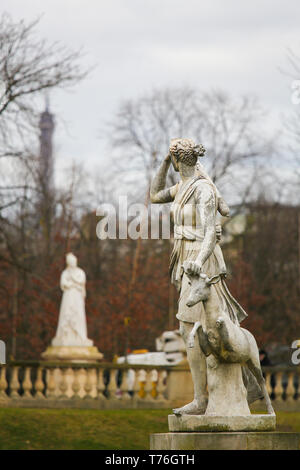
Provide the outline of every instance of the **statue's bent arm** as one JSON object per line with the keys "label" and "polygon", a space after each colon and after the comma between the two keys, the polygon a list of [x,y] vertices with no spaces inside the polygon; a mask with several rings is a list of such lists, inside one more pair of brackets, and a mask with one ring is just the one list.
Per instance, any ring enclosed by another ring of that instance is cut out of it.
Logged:
{"label": "statue's bent arm", "polygon": [[151,202],[154,203],[165,203],[172,202],[174,199],[176,193],[177,185],[176,185],[169,188],[164,189],[158,192],[154,195],[152,196],[151,194]]}
{"label": "statue's bent arm", "polygon": [[167,203],[173,201],[177,190],[177,184],[169,188],[165,188],[166,182],[166,178],[169,167],[171,162],[168,156],[167,156],[160,166],[151,184],[150,191],[150,199],[152,203]]}
{"label": "statue's bent arm", "polygon": [[60,283],[61,290],[63,291],[71,287],[72,286],[72,282],[68,280],[68,275],[67,277],[66,269],[62,274],[61,276]]}
{"label": "statue's bent arm", "polygon": [[205,262],[209,257],[212,253],[215,247],[216,243],[216,216],[215,197],[213,191],[209,186],[209,185],[204,184],[200,191],[196,191],[195,195],[196,199],[196,206],[197,216],[201,219],[204,229],[204,239],[198,256],[195,262],[202,267]]}

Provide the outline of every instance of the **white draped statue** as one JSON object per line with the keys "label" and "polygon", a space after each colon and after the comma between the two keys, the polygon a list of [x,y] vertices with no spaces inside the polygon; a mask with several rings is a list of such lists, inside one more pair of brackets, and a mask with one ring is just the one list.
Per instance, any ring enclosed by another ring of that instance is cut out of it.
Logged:
{"label": "white draped statue", "polygon": [[87,329],[85,307],[86,288],[85,290],[86,278],[85,272],[77,266],[77,259],[71,252],[66,255],[67,268],[62,273],[60,281],[60,286],[63,292],[62,300],[60,308],[58,326],[55,338],[52,341],[52,346],[81,346],[88,347],[93,346],[93,341],[87,338]]}

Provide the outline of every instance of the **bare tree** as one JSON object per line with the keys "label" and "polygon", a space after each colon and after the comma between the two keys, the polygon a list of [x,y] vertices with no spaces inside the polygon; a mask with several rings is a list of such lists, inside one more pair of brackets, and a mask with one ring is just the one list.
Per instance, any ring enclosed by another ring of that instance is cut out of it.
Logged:
{"label": "bare tree", "polygon": [[[12,324],[11,336],[12,340],[11,348],[12,354],[16,356],[17,346],[18,323],[23,314],[24,327],[30,328],[29,310],[25,313],[24,304],[34,303],[32,288],[35,282],[41,283],[46,298],[51,299],[53,287],[49,287],[45,273],[48,268],[60,259],[62,247],[57,241],[60,236],[56,212],[63,202],[63,197],[51,198],[41,212],[39,205],[46,188],[41,178],[37,147],[38,101],[48,90],[73,86],[85,77],[88,72],[81,69],[80,60],[82,55],[80,51],[69,51],[59,43],[50,44],[47,40],[40,40],[37,34],[38,20],[27,23],[23,21],[15,22],[5,13],[0,19],[0,166],[1,170],[0,197],[0,261],[2,268],[1,275],[7,274],[7,284],[8,302],[6,307],[7,325]],[[67,201],[68,206],[65,210],[69,214],[72,210],[72,203]],[[62,229],[64,235],[68,230],[67,219]]]}
{"label": "bare tree", "polygon": [[[83,54],[79,51],[70,51],[58,42],[52,43],[38,37],[37,32],[38,19],[27,23],[23,20],[16,22],[5,12],[0,18],[0,153],[2,178],[0,190],[0,208],[10,207],[22,198],[23,191],[28,188],[28,183],[21,178],[18,180],[17,176],[24,167],[33,163],[33,167],[28,173],[36,173],[36,165],[33,158],[35,146],[33,137],[37,136],[38,110],[38,99],[49,90],[56,88],[63,88],[72,86],[80,81],[87,75],[88,71],[81,68],[80,61]],[[41,190],[40,184],[36,189]]]}
{"label": "bare tree", "polygon": [[287,141],[284,157],[287,169],[287,175],[285,183],[289,188],[290,193],[289,196],[293,204],[299,204],[299,197],[296,196],[299,192],[300,178],[300,94],[300,56],[294,52],[291,48],[288,47],[286,57],[287,65],[279,70],[292,81],[290,81],[291,94],[290,96],[291,102],[294,106],[292,112],[288,115],[283,116],[283,127]]}
{"label": "bare tree", "polygon": [[[69,51],[58,42],[52,43],[37,37],[36,29],[39,19],[26,23],[22,21],[16,22],[5,12],[0,19],[0,78],[1,82],[0,93],[0,134],[2,141],[6,142],[12,131],[17,131],[22,137],[22,133],[36,123],[37,107],[34,99],[43,92],[58,87],[68,87],[77,83],[86,76],[87,71],[83,71],[79,63],[82,55],[81,51]],[[11,156],[11,150],[8,148],[3,154]]]}
{"label": "bare tree", "polygon": [[[172,138],[185,137],[193,138],[197,143],[202,143],[206,149],[205,167],[213,180],[225,190],[226,183],[229,187],[227,193],[237,192],[239,205],[253,192],[254,180],[261,173],[257,173],[257,161],[271,152],[271,144],[259,127],[259,122],[264,115],[256,100],[249,97],[233,99],[224,93],[215,91],[205,93],[189,88],[155,90],[151,93],[136,100],[128,100],[121,104],[114,121],[108,125],[109,138],[116,156],[115,161],[119,171],[131,176],[135,186],[147,206],[149,202],[149,191],[153,170],[167,152]],[[139,260],[141,253],[141,238],[136,243],[128,292],[128,310],[131,309],[131,294],[137,276]],[[171,171],[168,176],[170,185],[176,182],[176,175]]]}
{"label": "bare tree", "polygon": [[[207,171],[215,182],[224,187],[229,183],[232,191],[232,182],[243,175],[243,170],[247,170],[248,179],[255,165],[265,157],[271,155],[273,141],[267,138],[261,127],[265,114],[259,105],[256,99],[250,97],[232,98],[225,93],[214,91],[206,93],[186,88],[175,89],[157,90],[137,100],[124,102],[120,107],[115,119],[108,127],[112,145],[116,152],[116,161],[119,166],[120,171],[130,171],[133,178],[143,175],[147,182],[151,180],[153,168],[168,150],[171,138],[186,136],[192,138],[206,147],[207,151],[203,160]],[[173,174],[171,181],[176,181]]]}

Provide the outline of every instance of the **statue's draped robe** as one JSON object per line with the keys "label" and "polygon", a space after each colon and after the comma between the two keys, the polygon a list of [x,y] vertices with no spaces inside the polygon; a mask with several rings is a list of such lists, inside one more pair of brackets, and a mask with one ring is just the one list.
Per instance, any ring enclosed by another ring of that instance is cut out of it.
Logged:
{"label": "statue's draped robe", "polygon": [[85,308],[85,284],[86,280],[84,271],[77,267],[75,268],[68,268],[63,271],[60,284],[63,291],[63,295],[59,315],[59,320],[56,335],[52,342],[52,346],[92,346],[93,342],[87,338],[87,330]]}
{"label": "statue's draped robe", "polygon": [[[186,303],[190,292],[189,280],[184,271],[182,265],[184,261],[196,261],[202,246],[204,235],[204,221],[200,220],[199,212],[196,208],[196,204],[200,203],[199,198],[204,186],[208,185],[212,194],[214,202],[211,206],[216,214],[217,208],[217,195],[215,186],[209,180],[197,176],[186,182],[181,182],[177,184],[177,191],[171,208],[174,224],[174,247],[171,255],[170,266],[170,273],[171,281],[176,287],[179,292],[178,311],[176,316],[178,320],[193,323],[199,320],[205,330],[205,312],[203,302],[200,302],[191,307],[187,307]],[[202,267],[202,271],[210,277],[215,275],[222,274],[218,283],[211,285],[211,289],[215,290],[222,311],[236,324],[238,324],[247,317],[246,313],[229,291],[224,280],[224,275],[226,272],[226,267],[220,246],[217,242],[212,253],[208,258]],[[244,382],[247,388],[248,396],[248,401],[251,402],[261,397],[261,391],[252,373],[245,367],[243,367],[243,374]]]}

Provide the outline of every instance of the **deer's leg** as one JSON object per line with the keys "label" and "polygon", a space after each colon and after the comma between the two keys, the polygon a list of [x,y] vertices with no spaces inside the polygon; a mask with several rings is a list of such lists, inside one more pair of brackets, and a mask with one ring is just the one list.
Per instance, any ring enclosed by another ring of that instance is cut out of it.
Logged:
{"label": "deer's leg", "polygon": [[191,331],[188,336],[188,346],[189,348],[193,348],[195,343],[195,336],[197,331],[201,326],[200,322],[196,322],[193,327]]}
{"label": "deer's leg", "polygon": [[259,361],[255,361],[255,362],[250,358],[247,362],[247,366],[248,366],[250,371],[252,372],[261,388],[265,401],[267,408],[268,415],[269,414],[275,414],[274,410],[272,406],[270,398],[265,385],[265,381],[262,373]]}
{"label": "deer's leg", "polygon": [[203,329],[201,325],[198,329],[198,336],[200,347],[202,351],[206,357],[212,354],[212,350],[208,340],[207,332],[206,334]]}
{"label": "deer's leg", "polygon": [[197,332],[200,346],[202,351],[205,355],[205,356],[209,356],[212,352],[211,348],[208,341],[208,337],[206,333],[204,331],[200,322],[196,322],[193,327],[191,332],[188,337],[188,346],[189,348],[193,348],[195,344],[195,337]]}
{"label": "deer's leg", "polygon": [[233,348],[230,342],[229,332],[228,331],[225,321],[222,317],[219,317],[216,322],[216,325],[219,331],[220,336],[224,347],[226,351],[233,352]]}

